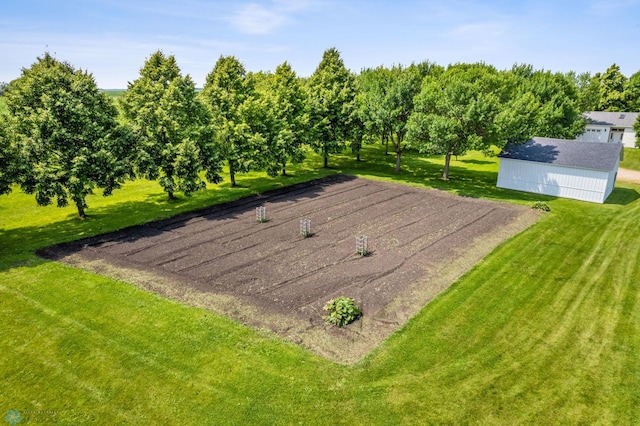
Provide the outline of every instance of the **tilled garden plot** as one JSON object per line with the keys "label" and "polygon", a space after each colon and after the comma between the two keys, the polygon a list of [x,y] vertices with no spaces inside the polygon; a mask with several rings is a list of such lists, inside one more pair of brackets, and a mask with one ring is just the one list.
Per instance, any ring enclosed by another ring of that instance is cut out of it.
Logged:
{"label": "tilled garden plot", "polygon": [[[207,308],[257,328],[269,330],[337,362],[350,363],[361,358],[502,241],[530,225],[537,216],[531,209],[514,205],[455,196],[442,192],[339,175],[268,192],[156,222],[45,249],[40,252],[41,256],[63,261],[134,283],[144,288],[190,304]],[[342,295],[354,298],[365,314],[360,320],[342,329],[324,324],[322,307],[330,299]],[[358,235],[367,235],[369,252],[366,257],[356,253],[355,240]],[[310,219],[312,236],[305,238],[300,233],[300,219]],[[267,222],[258,222],[255,212],[258,205],[266,208]]]}

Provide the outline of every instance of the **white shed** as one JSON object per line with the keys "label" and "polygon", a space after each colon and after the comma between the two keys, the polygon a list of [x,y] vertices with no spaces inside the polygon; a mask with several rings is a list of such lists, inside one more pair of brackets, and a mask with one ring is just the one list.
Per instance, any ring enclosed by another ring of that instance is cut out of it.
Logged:
{"label": "white shed", "polygon": [[623,146],[621,143],[601,143],[536,137],[523,144],[508,144],[498,156],[500,160],[497,187],[599,203],[603,203],[613,190]]}
{"label": "white shed", "polygon": [[585,112],[583,115],[587,121],[584,133],[576,138],[578,141],[595,142],[604,142],[621,143],[628,148],[634,148],[636,143],[636,133],[633,127],[640,113],[636,112],[617,112],[594,111],[590,112]]}

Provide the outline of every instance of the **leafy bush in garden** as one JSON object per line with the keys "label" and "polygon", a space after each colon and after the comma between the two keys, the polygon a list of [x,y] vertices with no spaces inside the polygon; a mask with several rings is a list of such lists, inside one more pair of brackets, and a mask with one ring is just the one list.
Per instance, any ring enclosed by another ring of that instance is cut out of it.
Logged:
{"label": "leafy bush in garden", "polygon": [[323,309],[328,312],[328,316],[324,317],[327,323],[342,327],[354,321],[362,315],[362,311],[356,306],[354,299],[342,296],[331,300],[326,303]]}
{"label": "leafy bush in garden", "polygon": [[538,210],[545,212],[549,212],[550,211],[550,207],[544,202],[536,202],[532,207],[533,209]]}

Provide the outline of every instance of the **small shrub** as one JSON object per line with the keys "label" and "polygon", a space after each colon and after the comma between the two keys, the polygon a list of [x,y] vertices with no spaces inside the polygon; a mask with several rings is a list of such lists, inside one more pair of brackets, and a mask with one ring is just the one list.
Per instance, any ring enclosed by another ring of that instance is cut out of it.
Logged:
{"label": "small shrub", "polygon": [[329,313],[324,318],[327,323],[342,327],[354,321],[362,315],[362,311],[356,306],[354,299],[342,296],[331,300],[326,303],[323,308],[323,309]]}
{"label": "small shrub", "polygon": [[550,207],[544,202],[535,202],[532,207],[533,209],[545,212],[549,212],[550,211]]}

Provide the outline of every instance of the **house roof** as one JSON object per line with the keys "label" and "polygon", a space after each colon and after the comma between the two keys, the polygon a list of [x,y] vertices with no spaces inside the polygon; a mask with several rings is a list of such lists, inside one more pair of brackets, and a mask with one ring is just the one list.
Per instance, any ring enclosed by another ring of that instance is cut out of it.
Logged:
{"label": "house roof", "polygon": [[535,137],[524,144],[515,144],[509,143],[498,156],[502,158],[537,162],[572,167],[596,170],[609,171],[614,169],[619,158],[622,147],[622,143],[582,142],[582,141]]}
{"label": "house roof", "polygon": [[617,112],[595,111],[582,113],[587,120],[589,124],[625,128],[632,128],[640,113],[636,112]]}

